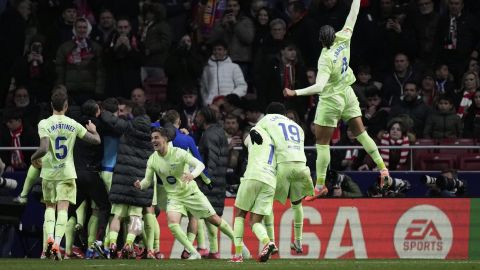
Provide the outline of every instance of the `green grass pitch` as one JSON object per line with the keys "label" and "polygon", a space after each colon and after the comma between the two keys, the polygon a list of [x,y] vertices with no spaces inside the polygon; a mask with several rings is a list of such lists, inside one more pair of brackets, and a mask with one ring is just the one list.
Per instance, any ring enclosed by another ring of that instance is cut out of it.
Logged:
{"label": "green grass pitch", "polygon": [[272,259],[265,263],[259,263],[253,260],[247,260],[242,263],[229,263],[228,260],[205,260],[189,261],[176,259],[172,260],[82,260],[57,261],[34,259],[0,259],[1,269],[10,270],[24,269],[31,270],[37,269],[60,270],[92,269],[107,270],[115,270],[130,269],[141,270],[145,269],[152,270],[163,269],[174,270],[178,269],[185,270],[198,270],[202,269],[213,270],[227,270],[231,269],[248,270],[254,269],[265,270],[308,270],[312,269],[319,270],[325,269],[334,270],[340,270],[344,269],[353,270],[359,270],[363,269],[368,270],[413,270],[417,269],[424,270],[449,270],[466,269],[471,270],[480,269],[480,260],[409,260],[405,259],[399,260],[315,260],[289,259]]}

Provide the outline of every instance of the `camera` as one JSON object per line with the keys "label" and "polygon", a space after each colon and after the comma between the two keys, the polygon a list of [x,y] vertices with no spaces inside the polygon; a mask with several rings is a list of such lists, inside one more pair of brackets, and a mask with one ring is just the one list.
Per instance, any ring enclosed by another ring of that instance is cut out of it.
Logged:
{"label": "camera", "polygon": [[409,181],[404,179],[396,178],[391,178],[381,186],[381,177],[378,177],[376,183],[368,189],[367,193],[368,197],[405,197],[406,192],[411,189],[411,185]]}
{"label": "camera", "polygon": [[224,14],[227,15],[231,15],[233,12],[233,10],[231,9],[225,9]]}
{"label": "camera", "polygon": [[17,185],[17,181],[15,179],[0,177],[0,189],[7,189],[12,190],[16,189]]}
{"label": "camera", "polygon": [[428,176],[430,175],[425,175],[422,177],[422,181],[428,186],[433,187],[435,186],[442,190],[455,191],[459,189],[464,189],[465,187],[464,182],[461,180],[457,178],[449,178],[442,175],[437,176],[439,177]]}
{"label": "camera", "polygon": [[328,188],[331,189],[341,188],[342,183],[345,177],[345,175],[339,174],[337,171],[333,170],[328,170],[327,173],[327,178],[325,179],[329,179],[328,184]]}

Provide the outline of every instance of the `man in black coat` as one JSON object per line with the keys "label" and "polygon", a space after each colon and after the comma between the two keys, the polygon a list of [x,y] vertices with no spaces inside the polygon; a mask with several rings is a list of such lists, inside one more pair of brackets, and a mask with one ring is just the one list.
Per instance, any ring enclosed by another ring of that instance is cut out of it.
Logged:
{"label": "man in black coat", "polygon": [[[213,185],[213,189],[210,190],[203,182],[200,189],[206,196],[219,216],[223,215],[224,204],[226,191],[226,175],[229,153],[229,145],[223,127],[217,121],[215,112],[211,109],[206,107],[201,109],[196,115],[195,120],[197,127],[204,130],[198,146]],[[206,223],[209,232],[210,248],[209,258],[218,258],[218,238],[217,240],[218,228],[210,224]]]}
{"label": "man in black coat", "polygon": [[136,179],[144,179],[147,160],[153,151],[150,141],[150,118],[147,116],[144,108],[134,104],[132,110],[133,119],[127,121],[115,116],[110,112],[106,111],[102,112],[101,117],[102,121],[108,126],[123,134],[120,139],[118,150],[117,160],[114,171],[109,197],[112,204],[112,208],[111,212],[114,216],[110,224],[110,230],[109,234],[110,244],[110,253],[114,255],[117,248],[116,245],[121,218],[130,217],[128,232],[126,243],[122,251],[122,255],[127,258],[131,255],[133,241],[137,235],[142,232],[141,220],[143,207],[148,207],[152,205],[153,192],[153,188],[143,191],[137,190],[133,185]]}

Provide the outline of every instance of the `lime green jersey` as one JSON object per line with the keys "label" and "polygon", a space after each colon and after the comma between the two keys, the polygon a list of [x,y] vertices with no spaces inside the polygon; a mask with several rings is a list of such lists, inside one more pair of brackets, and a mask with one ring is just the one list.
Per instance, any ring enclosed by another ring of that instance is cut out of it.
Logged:
{"label": "lime green jersey", "polygon": [[270,186],[274,188],[276,187],[276,167],[275,148],[272,140],[268,134],[263,129],[258,127],[254,127],[261,135],[263,139],[262,145],[254,144],[249,143],[248,148],[248,161],[245,173],[243,179],[250,179],[260,181],[265,183]]}
{"label": "lime green jersey", "polygon": [[303,96],[317,94],[321,97],[329,97],[344,93],[348,86],[355,82],[355,77],[349,65],[350,57],[350,46],[353,30],[360,8],[360,0],[353,0],[352,5],[344,26],[340,31],[336,33],[334,41],[330,48],[323,48],[318,61],[317,74],[315,84],[305,88],[295,90],[296,95]]}
{"label": "lime green jersey", "polygon": [[48,118],[40,121],[38,125],[38,131],[40,139],[47,137],[49,138],[50,144],[49,151],[42,159],[42,163],[41,178],[48,180],[59,180],[76,179],[76,172],[73,157],[73,151],[75,143],[77,137],[83,138],[87,131],[86,128],[74,120],[64,115],[53,115]]}
{"label": "lime green jersey", "polygon": [[345,29],[336,33],[336,37],[334,42],[330,49],[323,48],[318,61],[318,70],[317,77],[324,75],[329,74],[329,78],[319,96],[326,97],[343,93],[346,88],[356,81],[353,71],[349,66],[350,56],[350,52],[351,32],[349,29]]}
{"label": "lime green jersey", "polygon": [[180,148],[174,147],[169,147],[166,155],[162,156],[156,151],[148,158],[146,173],[144,181],[141,182],[142,189],[149,187],[152,183],[155,174],[159,176],[162,180],[167,196],[182,198],[190,195],[195,192],[199,191],[198,187],[195,181],[186,182],[181,178],[185,172],[189,172],[189,167],[196,167],[201,162],[186,151]]}
{"label": "lime green jersey", "polygon": [[275,149],[275,156],[277,160],[277,163],[288,162],[306,162],[306,159],[304,149],[304,130],[296,123],[285,116],[277,114],[267,114],[255,125],[266,131],[270,136],[273,141]]}

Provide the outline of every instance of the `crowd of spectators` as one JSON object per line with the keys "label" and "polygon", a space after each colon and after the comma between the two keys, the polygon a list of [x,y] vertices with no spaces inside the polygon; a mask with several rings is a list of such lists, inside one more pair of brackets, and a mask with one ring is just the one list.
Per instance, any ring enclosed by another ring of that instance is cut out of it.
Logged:
{"label": "crowd of spectators", "polygon": [[[315,141],[311,129],[316,103],[316,98],[283,98],[282,88],[302,88],[314,83],[317,60],[322,48],[317,37],[321,25],[330,24],[338,31],[342,28],[350,5],[350,0],[48,0],[11,0],[0,3],[0,107],[4,126],[0,135],[0,146],[37,146],[35,132],[37,123],[49,113],[50,91],[55,84],[64,84],[68,90],[72,110],[91,98],[100,102],[114,96],[120,105],[119,115],[132,102],[144,108],[151,121],[158,121],[166,110],[175,109],[180,115],[180,127],[193,137],[203,153],[211,157],[213,149],[209,146],[215,140],[222,142],[218,154],[222,160],[206,160],[219,169],[218,161],[228,182],[237,182],[244,166],[244,158],[238,150],[244,135],[263,115],[263,110],[270,101],[283,102],[289,110],[289,117],[305,128],[307,146]],[[351,64],[357,78],[353,87],[362,107],[364,122],[370,135],[377,140],[378,145],[409,145],[421,138],[443,139],[480,138],[480,88],[478,59],[480,55],[480,0],[363,0],[352,41]],[[336,170],[374,169],[361,150],[338,150],[333,154],[332,167]],[[29,164],[28,151],[2,151],[1,155],[9,171],[24,170]],[[408,168],[409,152],[382,150],[382,155],[391,170]],[[340,145],[358,145],[344,123],[340,123],[331,144]],[[203,132],[217,137],[206,138]]]}

